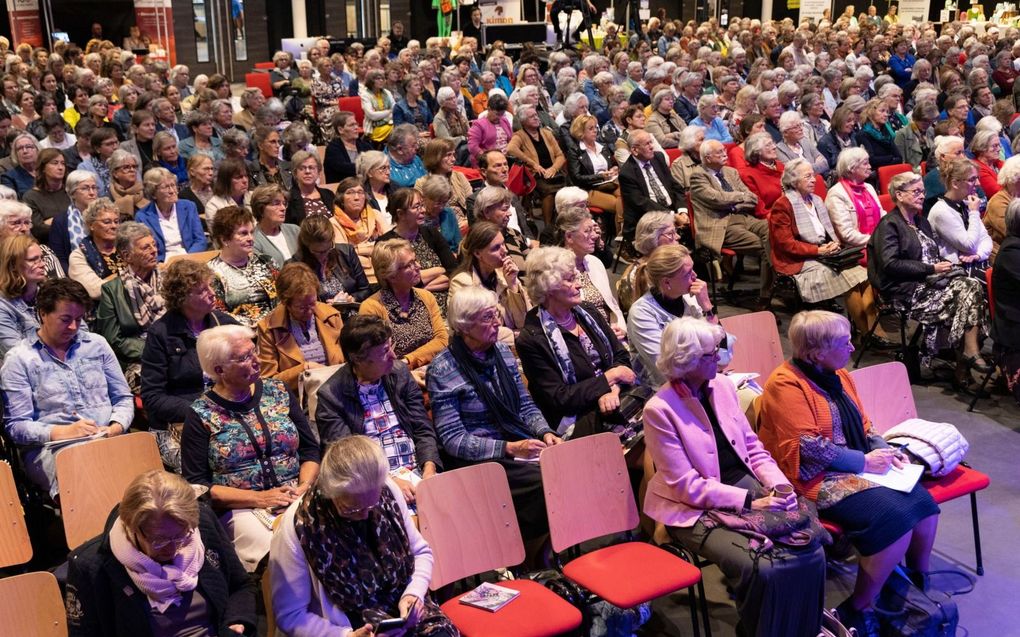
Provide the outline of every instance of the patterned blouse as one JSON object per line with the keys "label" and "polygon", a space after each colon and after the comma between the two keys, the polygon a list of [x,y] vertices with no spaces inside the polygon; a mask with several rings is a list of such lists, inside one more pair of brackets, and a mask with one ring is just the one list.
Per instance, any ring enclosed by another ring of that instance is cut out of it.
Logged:
{"label": "patterned blouse", "polygon": [[391,402],[384,389],[381,380],[369,385],[358,383],[358,396],[364,412],[365,435],[374,438],[382,446],[391,472],[404,468],[414,469],[417,465],[413,441],[401,426]]}
{"label": "patterned blouse", "polygon": [[434,334],[430,315],[427,307],[417,294],[412,293],[409,311],[404,312],[400,304],[390,290],[381,290],[381,300],[388,314],[389,321],[393,331],[393,343],[396,356],[401,358],[423,346],[434,338]]}
{"label": "patterned blouse", "polygon": [[610,310],[604,298],[598,288],[594,286],[586,270],[578,269],[578,278],[581,284],[581,292],[582,302],[587,304],[598,310],[607,323],[611,324],[614,320],[614,316]]}
{"label": "patterned blouse", "polygon": [[215,275],[211,283],[216,299],[214,308],[231,314],[242,324],[253,329],[261,319],[274,309],[278,302],[275,281],[279,273],[269,256],[252,254],[244,268],[238,268],[224,261],[218,256],[209,261],[208,265]]}
{"label": "patterned blouse", "polygon": [[[412,246],[421,269],[424,270],[436,267],[443,267],[443,264],[438,255],[428,243],[425,239],[423,235],[419,232],[415,240],[411,242]],[[432,291],[441,312],[445,317],[448,298],[448,291]],[[431,328],[429,332],[431,337]]]}

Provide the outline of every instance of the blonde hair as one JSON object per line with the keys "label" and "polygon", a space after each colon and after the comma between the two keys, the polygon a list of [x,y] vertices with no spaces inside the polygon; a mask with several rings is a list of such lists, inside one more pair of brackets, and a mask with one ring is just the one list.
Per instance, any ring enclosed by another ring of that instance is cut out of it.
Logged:
{"label": "blonde hair", "polygon": [[125,527],[134,534],[161,518],[168,517],[192,530],[199,524],[199,505],[193,489],[181,476],[162,470],[152,470],[136,477],[125,490],[121,502],[118,515]]}
{"label": "blonde hair", "polygon": [[655,248],[644,264],[640,264],[636,273],[635,296],[641,296],[650,288],[659,291],[659,286],[662,280],[673,275],[683,267],[684,260],[691,257],[687,247],[677,244],[659,246]]}
{"label": "blonde hair", "polygon": [[388,279],[395,275],[395,264],[398,256],[403,250],[415,254],[411,243],[403,239],[391,239],[376,243],[371,256],[371,263],[381,289],[389,289]]}
{"label": "blonde hair", "polygon": [[364,435],[354,435],[341,438],[330,444],[327,448],[322,458],[316,485],[324,497],[334,499],[344,494],[362,494],[371,493],[384,487],[389,468],[388,462],[382,449],[376,441]]}
{"label": "blonde hair", "polygon": [[845,316],[828,311],[818,310],[809,310],[800,312],[794,316],[791,322],[788,335],[793,351],[793,357],[809,362],[814,363],[821,354],[831,349],[839,338],[850,333],[850,322]]}
{"label": "blonde hair", "polygon": [[691,317],[682,317],[671,321],[664,330],[661,338],[659,355],[655,363],[657,370],[668,380],[682,379],[697,365],[701,356],[706,354],[708,350],[716,348],[725,336],[725,332],[722,327]]}

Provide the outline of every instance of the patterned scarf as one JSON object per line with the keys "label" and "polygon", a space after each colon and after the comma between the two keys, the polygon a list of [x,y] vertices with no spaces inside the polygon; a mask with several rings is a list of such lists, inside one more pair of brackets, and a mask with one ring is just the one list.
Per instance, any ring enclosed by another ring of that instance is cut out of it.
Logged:
{"label": "patterned scarf", "polygon": [[[540,306],[539,311],[539,318],[545,336],[552,350],[563,381],[567,384],[573,384],[577,382],[576,373],[561,329],[551,314],[544,308]],[[612,365],[612,349],[609,341],[590,314],[579,305],[572,309],[572,314],[585,332],[591,339],[593,344],[598,351],[603,369],[609,369]]]}
{"label": "patterned scarf", "polygon": [[295,516],[295,531],[310,567],[324,588],[330,601],[342,610],[355,625],[365,609],[380,608],[397,617],[398,602],[413,574],[415,566],[401,512],[389,488],[383,487],[379,504],[371,510],[366,520],[362,521],[345,518],[339,514],[332,500],[324,496],[316,483],[303,498]]}
{"label": "patterned scarf", "polygon": [[[804,196],[795,190],[784,190],[784,194],[790,202],[793,210],[797,237],[804,242],[819,245],[835,239],[836,235],[823,202],[818,196],[813,193],[809,195],[814,208],[813,214],[805,205]],[[823,230],[822,234],[818,232],[817,228],[819,224]]]}
{"label": "patterned scarf", "polygon": [[[512,440],[528,439],[532,437],[521,415],[521,398],[513,375],[503,358],[497,346],[490,347],[481,359],[474,355],[467,346],[460,335],[455,334],[450,340],[449,350],[457,363],[458,368],[468,383],[475,391],[495,424]],[[492,378],[491,386],[487,378]]]}
{"label": "patterned scarf", "polygon": [[145,281],[136,276],[131,267],[125,267],[122,272],[121,277],[133,315],[141,328],[145,329],[153,322],[159,319],[166,311],[164,299],[158,291],[161,289],[162,275],[158,268],[154,269],[150,275],[149,281]]}
{"label": "patterned scarf", "polygon": [[117,560],[126,570],[133,583],[145,594],[151,607],[160,613],[164,613],[172,605],[179,604],[182,599],[181,593],[194,590],[197,586],[199,572],[204,564],[205,548],[198,529],[192,529],[186,544],[177,550],[172,562],[168,564],[160,564],[136,548],[129,539],[123,521],[118,517],[111,528],[109,534],[111,551]]}
{"label": "patterned scarf", "polygon": [[85,231],[82,212],[80,211],[72,204],[68,209],[68,231],[71,245],[76,246],[80,244],[87,235]]}
{"label": "patterned scarf", "polygon": [[107,257],[102,254],[91,237],[87,237],[79,244],[82,250],[87,262],[90,267],[99,277],[104,279],[116,273],[109,265],[109,263],[120,264],[119,254],[116,251]]}

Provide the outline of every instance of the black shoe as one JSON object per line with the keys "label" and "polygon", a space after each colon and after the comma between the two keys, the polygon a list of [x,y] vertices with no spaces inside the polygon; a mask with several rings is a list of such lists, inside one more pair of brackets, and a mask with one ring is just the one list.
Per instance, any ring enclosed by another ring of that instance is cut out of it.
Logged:
{"label": "black shoe", "polygon": [[979,355],[973,356],[962,356],[962,363],[967,370],[972,369],[982,374],[986,374],[994,369],[992,365],[988,363]]}
{"label": "black shoe", "polygon": [[881,628],[876,614],[873,609],[862,611],[855,609],[852,604],[850,597],[836,608],[836,612],[841,622],[848,628],[852,628],[856,629],[859,637],[880,637]]}

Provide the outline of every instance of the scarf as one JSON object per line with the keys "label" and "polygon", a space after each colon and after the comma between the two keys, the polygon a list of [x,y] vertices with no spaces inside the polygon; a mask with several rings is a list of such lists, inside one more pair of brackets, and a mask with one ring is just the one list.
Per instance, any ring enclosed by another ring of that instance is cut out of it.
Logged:
{"label": "scarf", "polygon": [[[563,331],[549,312],[544,308],[540,306],[539,311],[539,318],[543,332],[552,351],[563,380],[565,384],[573,384],[577,382],[576,373],[563,336]],[[575,306],[571,311],[578,324],[591,340],[599,355],[602,367],[605,371],[612,367],[613,359],[611,346],[608,338],[599,327],[592,316],[580,306]]]}
{"label": "scarf", "polygon": [[803,195],[794,190],[784,190],[784,194],[791,204],[793,210],[797,236],[801,241],[817,245],[821,245],[836,236],[822,200],[813,193],[809,195],[814,208],[814,212],[809,211],[805,204]]}
{"label": "scarf", "polygon": [[127,189],[123,189],[117,184],[115,180],[111,180],[109,187],[111,196],[115,202],[121,215],[133,218],[136,211],[141,209],[149,205],[150,201],[143,196],[143,187],[141,182],[137,182]]}
{"label": "scarf", "polygon": [[160,564],[136,548],[128,538],[123,521],[118,517],[111,528],[109,534],[111,551],[119,563],[124,567],[135,586],[145,594],[152,608],[162,614],[172,605],[180,604],[182,599],[181,593],[191,591],[197,587],[199,572],[204,564],[205,550],[198,528],[192,530],[185,545],[178,549],[171,564]]}
{"label": "scarf", "polygon": [[[517,390],[517,385],[513,375],[500,354],[499,349],[495,346],[490,347],[481,359],[471,352],[460,335],[455,334],[450,340],[449,350],[469,385],[475,390],[495,425],[505,432],[513,440],[528,439],[532,436],[521,416],[521,398]],[[495,376],[491,384],[485,379],[491,374]]]}
{"label": "scarf", "polygon": [[296,534],[311,570],[319,580],[331,602],[345,613],[353,625],[357,625],[365,609],[380,608],[395,616],[400,598],[414,572],[415,561],[411,551],[400,508],[388,487],[383,487],[379,504],[371,510],[365,521],[346,518],[338,513],[332,500],[324,495],[317,484],[304,495],[294,517]]}
{"label": "scarf", "polygon": [[[104,279],[115,273],[114,270],[109,267],[107,259],[99,250],[94,241],[91,237],[86,237],[80,245],[87,262],[90,267],[99,277]],[[109,256],[109,260],[117,264],[120,264],[119,254],[115,251]]]}
{"label": "scarf", "polygon": [[865,183],[856,184],[846,179],[840,179],[839,181],[853,202],[858,221],[858,228],[861,233],[870,235],[881,218],[882,211],[880,206],[867,187]]}
{"label": "scarf", "polygon": [[873,123],[869,121],[861,128],[862,132],[880,143],[890,145],[894,143],[894,132],[891,126],[888,122],[882,126],[881,130],[875,127]]}
{"label": "scarf", "polygon": [[121,277],[133,315],[140,327],[144,330],[153,322],[161,317],[166,311],[164,299],[158,291],[161,289],[162,275],[158,267],[151,272],[148,283],[137,277],[131,268],[124,268]]}
{"label": "scarf", "polygon": [[848,448],[866,453],[871,450],[864,431],[861,413],[850,397],[843,389],[842,382],[838,374],[833,371],[824,371],[807,362],[797,359],[793,359],[794,365],[827,396],[831,406],[835,406],[837,410],[840,424]]}

